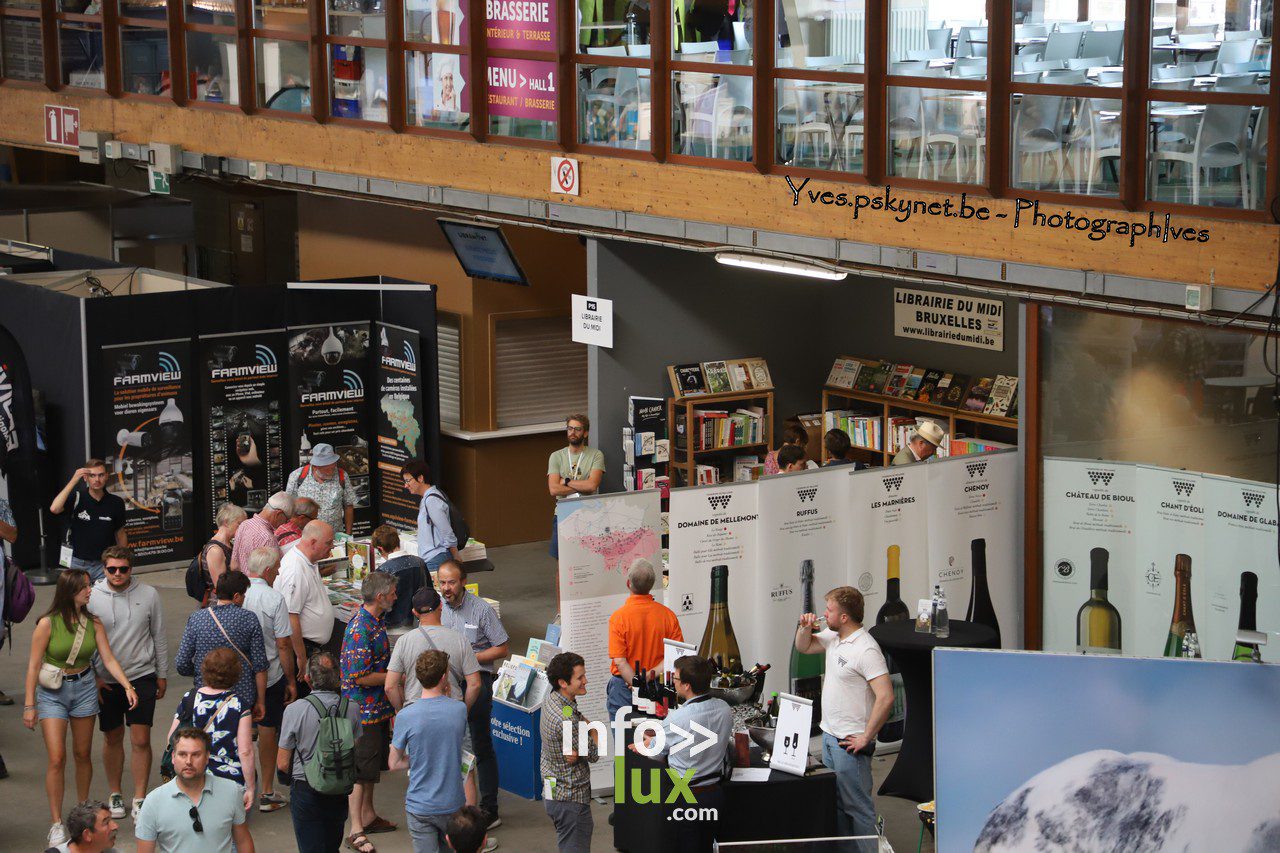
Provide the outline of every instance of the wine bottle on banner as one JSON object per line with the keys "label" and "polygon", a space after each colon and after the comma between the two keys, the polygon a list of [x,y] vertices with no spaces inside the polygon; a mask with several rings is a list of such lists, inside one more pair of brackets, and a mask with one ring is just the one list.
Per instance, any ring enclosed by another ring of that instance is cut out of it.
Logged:
{"label": "wine bottle on banner", "polygon": [[[887,581],[886,600],[877,613],[875,625],[880,625],[886,622],[911,620],[911,612],[901,598],[900,585],[900,546],[892,545],[887,548]],[[878,734],[878,740],[883,743],[892,743],[902,740],[905,717],[905,689],[900,669],[889,653],[884,653],[894,695],[894,701],[888,718]]]}
{"label": "wine bottle on banner", "polygon": [[[1238,625],[1238,632],[1250,631],[1256,631],[1256,612],[1258,581],[1256,573],[1245,571],[1240,575],[1240,609]],[[1244,641],[1238,633],[1235,642],[1232,655],[1232,660],[1247,662],[1261,662],[1260,649],[1256,643]]]}
{"label": "wine bottle on banner", "polygon": [[1090,598],[1079,608],[1077,616],[1077,651],[1084,654],[1120,654],[1122,650],[1121,617],[1117,609],[1108,600],[1109,585],[1108,570],[1109,552],[1103,548],[1093,548],[1090,553]]}
{"label": "wine bottle on banner", "polygon": [[715,565],[711,571],[711,602],[707,622],[697,652],[698,656],[710,660],[717,660],[723,675],[741,675],[743,671],[742,658],[728,609],[728,565]]}
{"label": "wine bottle on banner", "polygon": [[[801,654],[793,642],[791,651],[789,681],[790,693],[814,701],[815,707],[814,718],[820,719],[818,705],[821,696],[823,675],[825,668],[825,653]],[[803,560],[800,569],[800,579],[803,593],[802,614],[814,612],[813,594],[814,568],[812,560]]]}
{"label": "wine bottle on banner", "polygon": [[971,540],[971,592],[965,619],[967,621],[985,625],[992,628],[996,634],[996,646],[1000,647],[1000,628],[988,586],[986,555],[986,541],[983,537]]}
{"label": "wine bottle on banner", "polygon": [[[1196,632],[1192,608],[1191,589],[1191,556],[1178,553],[1175,557],[1175,600],[1171,623],[1164,651],[1164,657],[1183,657],[1185,637]],[[1197,649],[1195,657],[1201,657]]]}

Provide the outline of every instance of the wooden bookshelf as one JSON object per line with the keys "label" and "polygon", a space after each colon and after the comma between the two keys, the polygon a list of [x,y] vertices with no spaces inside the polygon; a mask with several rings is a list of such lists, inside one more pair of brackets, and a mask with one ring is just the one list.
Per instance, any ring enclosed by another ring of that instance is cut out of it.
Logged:
{"label": "wooden bookshelf", "polygon": [[[696,485],[696,469],[698,464],[708,457],[713,459],[724,454],[756,454],[762,456],[773,446],[773,389],[762,389],[710,394],[703,394],[667,398],[667,417],[668,435],[671,444],[668,474],[671,478],[671,485]],[[731,411],[749,406],[758,406],[764,409],[763,425],[764,441],[749,444],[733,445],[695,450],[692,433],[686,436],[686,448],[677,449],[677,414],[684,414],[687,430],[692,425],[698,409],[725,409]],[[675,473],[678,469],[682,474],[683,482],[678,482]]]}
{"label": "wooden bookshelf", "polygon": [[[853,449],[862,455],[871,457],[863,460],[873,465],[888,466],[893,458],[889,450],[889,420],[896,416],[927,415],[946,423],[948,440],[956,436],[957,424],[974,426],[969,436],[982,439],[977,434],[983,427],[996,428],[1003,431],[997,436],[988,436],[989,440],[1015,444],[1019,419],[976,412],[968,412],[953,408],[876,393],[824,386],[822,393],[822,412],[824,431],[828,411],[839,408],[864,408],[867,416],[881,418],[882,448],[878,449],[854,445]],[[862,406],[848,406],[832,405],[832,400],[844,400],[862,404]],[[822,461],[827,462],[825,446]]]}

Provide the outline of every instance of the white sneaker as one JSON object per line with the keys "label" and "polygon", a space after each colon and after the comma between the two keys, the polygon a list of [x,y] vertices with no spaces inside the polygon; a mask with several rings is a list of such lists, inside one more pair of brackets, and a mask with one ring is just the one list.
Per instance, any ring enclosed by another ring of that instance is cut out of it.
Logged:
{"label": "white sneaker", "polygon": [[498,840],[493,838],[487,838],[483,847],[481,853],[489,853],[500,846]]}
{"label": "white sneaker", "polygon": [[63,823],[59,822],[52,825],[47,837],[47,847],[55,847],[70,842],[70,837],[68,831]]}
{"label": "white sneaker", "polygon": [[131,818],[135,820],[137,819],[144,802],[144,798],[133,798],[132,803]]}
{"label": "white sneaker", "polygon": [[110,794],[108,807],[111,818],[117,820],[125,819],[126,811],[123,797],[121,793],[116,792]]}
{"label": "white sneaker", "polygon": [[486,827],[487,831],[494,830],[502,825],[502,821],[500,817],[494,816]]}

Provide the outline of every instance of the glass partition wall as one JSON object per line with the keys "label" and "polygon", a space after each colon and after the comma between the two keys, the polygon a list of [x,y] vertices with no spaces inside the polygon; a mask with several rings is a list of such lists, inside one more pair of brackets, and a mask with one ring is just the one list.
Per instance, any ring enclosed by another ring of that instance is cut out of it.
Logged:
{"label": "glass partition wall", "polygon": [[1130,210],[1157,209],[1266,221],[1276,189],[1268,143],[1276,118],[1271,87],[1274,1],[1164,0],[717,0],[491,0],[283,0],[156,0],[0,0],[0,80],[7,84],[105,90],[109,94],[423,133],[727,169],[1012,197],[1043,198]]}

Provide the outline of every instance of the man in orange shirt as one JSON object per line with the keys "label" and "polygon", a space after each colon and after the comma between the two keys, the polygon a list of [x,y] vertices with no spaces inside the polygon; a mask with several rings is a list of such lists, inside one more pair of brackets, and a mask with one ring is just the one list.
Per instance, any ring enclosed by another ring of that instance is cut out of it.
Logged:
{"label": "man in orange shirt", "polygon": [[614,719],[618,710],[632,704],[631,685],[637,660],[641,668],[641,674],[655,674],[661,667],[664,655],[663,639],[684,640],[675,612],[655,601],[650,593],[656,581],[656,571],[649,561],[642,558],[633,563],[627,573],[627,587],[631,594],[625,603],[609,617],[609,651],[612,675],[607,684],[607,706],[610,721]]}

